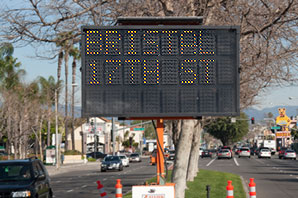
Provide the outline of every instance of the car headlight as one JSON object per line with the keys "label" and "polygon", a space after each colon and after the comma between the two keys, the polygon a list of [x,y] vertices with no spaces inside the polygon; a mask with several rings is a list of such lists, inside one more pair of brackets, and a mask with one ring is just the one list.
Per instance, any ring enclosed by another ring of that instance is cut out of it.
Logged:
{"label": "car headlight", "polygon": [[19,191],[15,192],[12,192],[12,197],[31,197],[31,192],[29,191]]}
{"label": "car headlight", "polygon": [[101,164],[101,166],[105,167],[107,165],[105,164]]}

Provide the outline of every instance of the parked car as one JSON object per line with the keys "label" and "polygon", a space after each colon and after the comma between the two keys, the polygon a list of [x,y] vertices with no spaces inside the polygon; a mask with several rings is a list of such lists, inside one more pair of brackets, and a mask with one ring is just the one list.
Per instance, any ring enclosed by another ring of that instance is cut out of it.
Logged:
{"label": "parked car", "polygon": [[279,159],[282,159],[284,156],[285,151],[289,149],[285,147],[282,147],[279,151],[279,155],[278,153]]}
{"label": "parked car", "polygon": [[218,153],[217,155],[218,159],[226,158],[227,159],[231,159],[232,157],[231,151],[228,149],[221,149]]}
{"label": "parked car", "polygon": [[132,153],[129,158],[129,161],[132,162],[141,162],[142,161],[141,158],[138,153]]}
{"label": "parked car", "polygon": [[293,150],[287,150],[284,152],[283,159],[291,159],[296,160],[296,152]]}
{"label": "parked car", "polygon": [[0,197],[41,197],[39,198],[46,197],[53,197],[53,192],[51,187],[50,180],[48,173],[41,161],[36,158],[28,158],[30,159],[16,160],[6,160],[0,161]]}
{"label": "parked car", "polygon": [[201,158],[207,157],[212,158],[212,152],[209,150],[203,150]]}
{"label": "parked car", "polygon": [[175,150],[169,150],[169,155],[168,160],[174,160],[175,158]]}
{"label": "parked car", "polygon": [[103,160],[101,164],[101,171],[104,172],[108,170],[117,170],[122,171],[123,169],[123,165],[121,160],[119,156],[115,156],[111,155],[110,156],[106,156]]}
{"label": "parked car", "polygon": [[101,152],[90,152],[92,153],[87,153],[86,156],[88,158],[103,159],[108,155]]}
{"label": "parked car", "polygon": [[247,147],[242,147],[240,150],[239,155],[238,153],[240,159],[241,156],[242,157],[246,157],[250,158],[250,149]]}
{"label": "parked car", "polygon": [[129,158],[125,155],[119,155],[120,158],[124,167],[129,167]]}
{"label": "parked car", "polygon": [[263,149],[265,148],[261,149],[260,150],[258,154],[258,158],[271,158],[271,152],[269,148],[267,149]]}
{"label": "parked car", "polygon": [[202,155],[202,153],[204,149],[202,148],[200,148],[199,151],[199,157],[203,156]]}

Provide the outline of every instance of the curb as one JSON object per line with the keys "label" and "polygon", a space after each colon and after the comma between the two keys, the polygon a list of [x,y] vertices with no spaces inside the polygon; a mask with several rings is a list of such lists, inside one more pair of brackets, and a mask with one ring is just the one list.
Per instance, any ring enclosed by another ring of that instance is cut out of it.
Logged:
{"label": "curb", "polygon": [[243,177],[241,176],[240,176],[242,183],[242,185],[244,189],[246,196],[246,198],[249,198],[249,191],[247,186],[248,186],[245,181]]}

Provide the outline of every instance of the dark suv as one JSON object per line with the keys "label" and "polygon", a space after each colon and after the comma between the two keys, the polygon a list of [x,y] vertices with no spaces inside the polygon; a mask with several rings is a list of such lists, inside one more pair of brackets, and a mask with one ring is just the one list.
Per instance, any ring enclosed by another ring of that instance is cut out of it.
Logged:
{"label": "dark suv", "polygon": [[3,198],[19,197],[48,198],[53,196],[52,190],[50,184],[50,179],[48,173],[46,169],[39,159],[32,158],[31,159],[17,160],[12,160],[0,161],[0,197]]}

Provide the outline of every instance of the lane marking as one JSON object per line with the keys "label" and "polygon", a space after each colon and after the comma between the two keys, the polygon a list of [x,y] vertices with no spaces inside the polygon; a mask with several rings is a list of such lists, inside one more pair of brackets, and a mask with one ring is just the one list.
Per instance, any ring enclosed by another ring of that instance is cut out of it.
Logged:
{"label": "lane marking", "polygon": [[69,192],[68,193],[73,191],[73,189],[69,190],[65,192]]}
{"label": "lane marking", "polygon": [[239,164],[236,159],[236,158],[233,157],[234,161],[237,167],[238,165],[239,167]]}
{"label": "lane marking", "polygon": [[206,165],[207,167],[212,164],[215,160],[216,159],[218,158],[215,158],[213,159]]}
{"label": "lane marking", "polygon": [[87,186],[87,185],[83,185],[82,188],[88,187]]}
{"label": "lane marking", "polygon": [[103,181],[106,181],[107,179],[108,178],[104,178]]}

